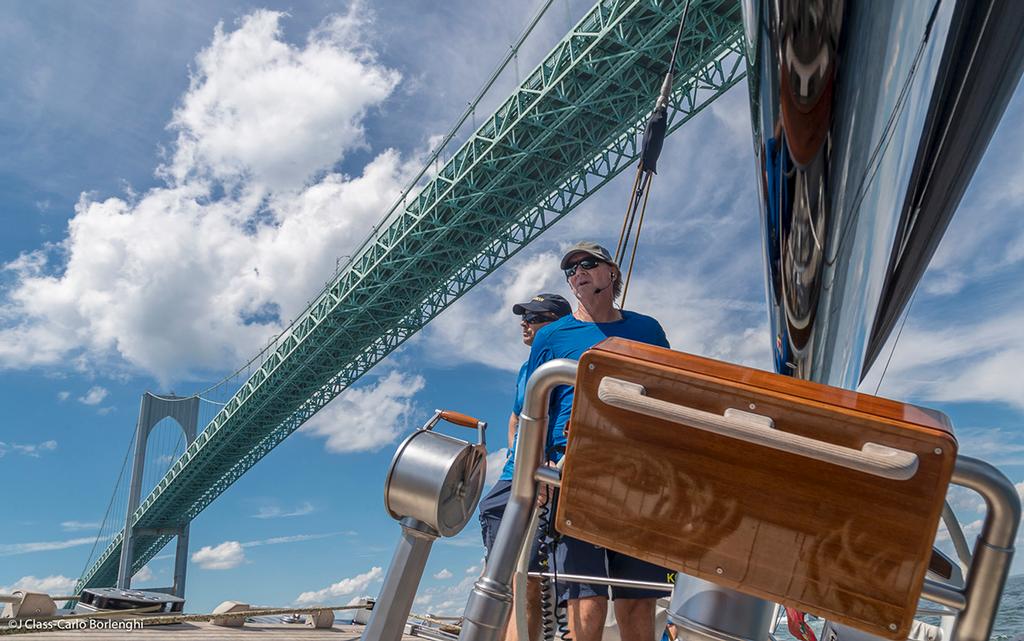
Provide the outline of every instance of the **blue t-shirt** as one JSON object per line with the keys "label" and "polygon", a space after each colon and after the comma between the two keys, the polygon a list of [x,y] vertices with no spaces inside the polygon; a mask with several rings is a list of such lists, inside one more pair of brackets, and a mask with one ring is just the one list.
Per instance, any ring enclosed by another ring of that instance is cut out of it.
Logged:
{"label": "blue t-shirt", "polygon": [[519,371],[516,384],[516,395],[512,410],[512,413],[518,416],[521,413],[524,401],[525,389],[527,378],[526,373],[527,373],[529,361],[525,361],[522,365]]}
{"label": "blue t-shirt", "polygon": [[[525,361],[522,365],[517,376],[516,390],[516,394],[512,410],[512,413],[517,416],[521,413],[524,400],[527,377],[526,375],[528,367],[529,361]],[[512,443],[507,451],[506,462],[502,475],[499,480],[511,480],[511,471],[508,472],[508,479],[505,478],[505,470],[511,470],[513,467],[512,459],[514,454],[519,432],[517,423]]]}
{"label": "blue t-shirt", "polygon": [[[529,359],[519,374],[523,390],[527,380],[538,367],[548,361],[560,358],[579,359],[585,351],[608,337],[619,337],[668,348],[669,344],[663,328],[655,319],[645,315],[621,309],[622,320],[606,323],[582,322],[570,314],[541,328],[536,334]],[[547,458],[557,462],[566,443],[564,428],[570,417],[573,400],[573,386],[557,386],[551,396],[547,440]],[[514,444],[499,480],[512,480]],[[523,408],[520,387],[517,383],[517,405],[520,412]],[[517,426],[515,440],[519,439]]]}

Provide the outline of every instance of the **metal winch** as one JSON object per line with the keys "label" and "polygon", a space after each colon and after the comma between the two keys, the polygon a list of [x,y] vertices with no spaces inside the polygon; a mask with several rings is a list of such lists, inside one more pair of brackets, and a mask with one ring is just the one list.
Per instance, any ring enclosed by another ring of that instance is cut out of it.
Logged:
{"label": "metal winch", "polygon": [[[441,536],[448,537],[458,534],[470,520],[482,495],[486,472],[485,422],[457,412],[437,410],[427,422],[400,445],[393,458],[385,484],[385,508],[402,525],[402,534],[362,639],[366,641],[400,641],[433,542]],[[440,420],[477,430],[476,444],[433,431]]]}

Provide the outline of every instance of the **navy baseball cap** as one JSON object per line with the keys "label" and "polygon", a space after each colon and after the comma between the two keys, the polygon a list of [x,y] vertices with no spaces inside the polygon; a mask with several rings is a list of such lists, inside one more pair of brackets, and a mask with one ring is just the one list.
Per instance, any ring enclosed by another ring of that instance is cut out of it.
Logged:
{"label": "navy baseball cap", "polygon": [[557,294],[545,293],[537,295],[527,302],[515,304],[512,309],[513,313],[517,315],[522,315],[528,312],[550,313],[560,318],[571,313],[571,306],[565,298]]}

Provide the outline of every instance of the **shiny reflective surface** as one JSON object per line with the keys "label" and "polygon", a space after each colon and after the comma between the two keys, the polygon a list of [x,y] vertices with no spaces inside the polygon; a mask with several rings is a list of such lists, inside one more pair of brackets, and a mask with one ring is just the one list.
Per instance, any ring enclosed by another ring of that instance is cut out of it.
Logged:
{"label": "shiny reflective surface", "polygon": [[[906,638],[931,554],[931,546],[956,456],[956,443],[944,418],[901,403],[627,341],[610,339],[586,353],[581,361],[556,523],[559,531],[748,594],[823,616],[889,638]],[[732,407],[770,417],[778,430],[854,449],[872,442],[915,453],[921,464],[912,478],[901,482],[831,465],[799,454],[777,451],[673,422],[638,415],[600,401],[599,384],[609,376],[642,385],[650,398],[721,415]]]}
{"label": "shiny reflective surface", "polygon": [[776,371],[800,378],[851,388],[859,382],[868,332],[875,315],[934,79],[949,11],[926,1],[744,0],[743,7],[748,44],[748,74],[759,180],[768,291]]}

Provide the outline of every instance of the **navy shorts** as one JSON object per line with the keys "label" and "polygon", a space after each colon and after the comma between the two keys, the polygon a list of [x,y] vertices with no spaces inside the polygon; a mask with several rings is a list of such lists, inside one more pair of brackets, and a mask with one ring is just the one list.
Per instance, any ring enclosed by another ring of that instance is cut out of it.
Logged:
{"label": "navy shorts", "polygon": [[[664,583],[668,582],[673,572],[651,563],[570,537],[562,537],[557,546],[555,570],[560,573]],[[609,597],[609,586],[612,599],[640,599],[666,597],[669,592],[658,590],[620,587],[597,584],[584,584],[558,581],[559,601],[600,596]]]}
{"label": "navy shorts", "polygon": [[[479,506],[479,517],[484,545],[486,549],[486,558],[489,558],[501,521],[511,494],[511,481],[499,480],[495,484],[490,493],[481,500]],[[536,537],[533,542],[529,571],[534,572],[547,571],[548,563],[548,558],[541,558],[540,545],[540,537]]]}

